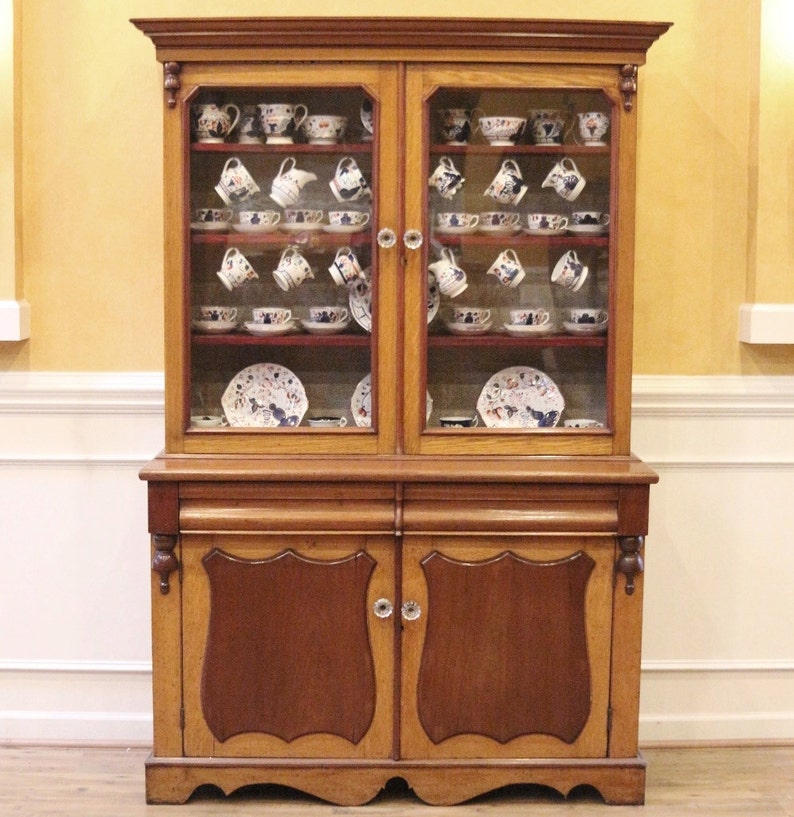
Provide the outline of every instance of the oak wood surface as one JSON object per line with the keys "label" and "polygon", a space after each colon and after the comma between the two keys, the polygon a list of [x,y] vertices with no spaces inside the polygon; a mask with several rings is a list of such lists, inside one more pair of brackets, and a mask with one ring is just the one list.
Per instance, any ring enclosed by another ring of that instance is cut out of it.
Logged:
{"label": "oak wood surface", "polygon": [[105,748],[0,746],[0,813],[23,817],[198,817],[216,817],[220,814],[283,817],[327,817],[352,813],[393,817],[463,817],[526,814],[610,817],[624,814],[630,817],[773,817],[794,817],[794,746],[646,748],[647,770],[646,805],[606,809],[596,793],[578,790],[565,801],[559,794],[534,786],[517,786],[483,795],[473,802],[453,807],[431,807],[420,802],[403,784],[395,780],[363,811],[345,809],[323,803],[310,796],[280,786],[259,786],[237,792],[227,799],[213,789],[203,789],[182,807],[146,805],[143,798],[144,762],[150,749],[142,747]]}

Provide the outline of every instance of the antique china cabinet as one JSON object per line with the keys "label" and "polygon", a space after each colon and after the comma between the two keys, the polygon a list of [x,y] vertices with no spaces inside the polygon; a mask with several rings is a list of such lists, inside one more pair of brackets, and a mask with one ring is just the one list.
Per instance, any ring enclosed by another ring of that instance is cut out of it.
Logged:
{"label": "antique china cabinet", "polygon": [[566,793],[580,784],[595,787],[608,803],[642,803],[646,771],[637,740],[644,540],[653,472],[630,453],[633,252],[638,69],[668,24],[514,19],[136,19],[164,68],[166,447],[141,473],[148,484],[152,550],[154,746],[145,774],[149,802],[184,802],[199,785],[212,784],[227,792],[255,782],[285,784],[340,804],[367,803],[392,777],[401,777],[425,802],[450,805],[509,783],[537,783]]}

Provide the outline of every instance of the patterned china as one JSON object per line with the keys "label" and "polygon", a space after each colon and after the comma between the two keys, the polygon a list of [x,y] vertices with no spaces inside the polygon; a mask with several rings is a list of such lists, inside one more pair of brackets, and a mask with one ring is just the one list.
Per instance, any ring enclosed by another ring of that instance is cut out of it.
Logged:
{"label": "patterned china", "polygon": [[299,424],[308,407],[308,402],[304,388],[300,380],[292,371],[281,365],[267,362],[251,365],[238,372],[229,383],[220,401],[229,424],[235,427],[293,427]]}
{"label": "patterned china", "polygon": [[540,428],[553,427],[558,424],[565,405],[564,400],[557,386],[545,373],[532,367],[514,366],[502,370],[493,375],[484,386],[477,402],[477,409],[487,427],[520,428]]}

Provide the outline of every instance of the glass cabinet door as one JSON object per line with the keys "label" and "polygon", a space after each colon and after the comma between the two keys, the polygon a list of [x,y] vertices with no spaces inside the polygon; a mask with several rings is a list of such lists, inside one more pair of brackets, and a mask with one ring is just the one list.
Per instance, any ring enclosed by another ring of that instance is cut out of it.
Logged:
{"label": "glass cabinet door", "polygon": [[619,244],[630,232],[619,235],[617,146],[620,121],[616,77],[574,67],[564,83],[538,67],[524,70],[470,69],[464,73],[429,68],[409,74],[407,99],[417,116],[407,116],[409,151],[422,158],[410,171],[416,205],[407,213],[407,226],[418,228],[426,239],[419,251],[411,254],[406,299],[425,301],[428,313],[412,325],[417,342],[406,349],[406,378],[413,372],[416,388],[407,390],[406,427],[410,450],[431,453],[458,450],[504,453],[615,453],[616,403],[616,367],[627,367],[618,355],[616,326],[631,314],[618,299]]}
{"label": "glass cabinet door", "polygon": [[395,310],[394,279],[378,257],[377,226],[383,216],[394,218],[382,190],[393,186],[393,111],[392,73],[376,68],[356,69],[271,67],[260,74],[220,73],[216,67],[204,78],[199,66],[182,79],[186,92],[179,125],[184,152],[184,198],[170,203],[184,237],[184,257],[173,260],[184,268],[182,289],[172,294],[182,308],[171,317],[173,333],[184,333],[180,399],[170,406],[171,427],[189,452],[244,451],[372,452],[393,446],[395,396],[381,393],[380,385],[396,382],[388,359],[379,370],[376,352],[382,326],[381,316]]}

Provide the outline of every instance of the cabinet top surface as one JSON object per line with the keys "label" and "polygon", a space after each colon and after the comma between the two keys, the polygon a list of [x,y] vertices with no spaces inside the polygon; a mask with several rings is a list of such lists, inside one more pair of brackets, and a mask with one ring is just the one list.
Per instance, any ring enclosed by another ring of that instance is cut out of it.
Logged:
{"label": "cabinet top surface", "polygon": [[[277,17],[258,18],[244,17],[235,18],[220,17],[216,18],[138,18],[130,21],[153,41],[158,49],[244,47],[260,47],[273,44],[262,39],[278,36],[276,51],[281,57],[295,47],[398,48],[411,50],[436,47],[455,47],[458,51],[457,59],[465,59],[467,51],[485,47],[501,49],[533,49],[537,50],[644,53],[673,24],[664,22],[535,19],[362,17],[352,18],[328,17],[307,18]],[[344,36],[340,38],[340,27],[344,22]]]}
{"label": "cabinet top surface", "polygon": [[302,456],[245,458],[239,457],[162,455],[151,461],[141,472],[141,479],[149,481],[196,481],[211,480],[252,481],[297,480],[351,482],[355,481],[462,483],[485,482],[541,482],[649,484],[658,482],[658,475],[636,457],[423,457],[399,455],[378,457]]}

